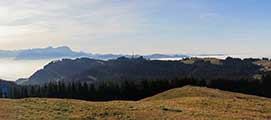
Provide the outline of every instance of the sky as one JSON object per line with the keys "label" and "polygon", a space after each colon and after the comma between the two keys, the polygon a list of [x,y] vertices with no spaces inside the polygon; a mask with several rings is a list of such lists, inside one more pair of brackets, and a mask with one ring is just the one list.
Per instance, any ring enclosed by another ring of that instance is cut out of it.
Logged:
{"label": "sky", "polygon": [[133,53],[140,54],[163,53],[175,54],[186,53],[194,54],[221,53],[233,55],[253,56],[262,57],[271,57],[271,21],[271,0],[0,0],[0,49],[10,50],[54,46],[68,46],[77,51],[84,51],[92,53],[102,53],[129,54]]}

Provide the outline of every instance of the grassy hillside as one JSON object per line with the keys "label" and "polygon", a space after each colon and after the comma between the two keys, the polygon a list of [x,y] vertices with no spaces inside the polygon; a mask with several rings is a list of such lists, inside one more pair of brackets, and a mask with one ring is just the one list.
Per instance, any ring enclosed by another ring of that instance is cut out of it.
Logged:
{"label": "grassy hillside", "polygon": [[162,100],[179,99],[189,97],[201,97],[210,98],[227,99],[234,99],[238,98],[253,99],[267,99],[265,98],[255,96],[238,93],[229,92],[215,89],[203,87],[183,86],[185,87],[172,89],[164,92],[142,100],[140,101],[145,101]]}
{"label": "grassy hillside", "polygon": [[264,60],[261,60],[257,61],[254,63],[263,67],[262,70],[265,71],[271,71],[271,61]]}
{"label": "grassy hillside", "polygon": [[221,59],[213,58],[193,58],[189,59],[180,61],[186,64],[193,64],[197,61],[202,60],[206,62],[209,62],[216,65],[222,65],[223,63]]}
{"label": "grassy hillside", "polygon": [[0,119],[40,120],[39,119],[49,120],[58,119],[62,120],[71,119],[83,119],[87,120],[104,119],[119,120],[117,119],[132,120],[136,119],[140,120],[145,119],[190,119],[188,120],[199,119],[233,120],[242,119],[257,119],[262,120],[267,119],[271,119],[271,101],[270,99],[246,95],[205,88],[187,86],[182,88],[173,89],[146,99],[139,101],[122,101],[100,102],[90,102],[77,100],[57,99],[36,99],[38,98],[28,99],[12,100],[4,99],[0,100],[1,104],[0,109]]}

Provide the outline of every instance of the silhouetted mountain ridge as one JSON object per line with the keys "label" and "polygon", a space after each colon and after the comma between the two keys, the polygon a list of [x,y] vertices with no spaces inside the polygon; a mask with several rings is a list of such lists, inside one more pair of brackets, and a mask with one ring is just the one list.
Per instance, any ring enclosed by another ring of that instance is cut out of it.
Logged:
{"label": "silhouetted mountain ridge", "polygon": [[[173,61],[147,60],[142,57],[136,58],[131,58],[121,57],[114,60],[98,60],[86,58],[80,58],[72,60],[70,59],[65,59],[52,62],[45,66],[44,69],[40,70],[35,73],[25,82],[22,84],[40,84],[47,83],[53,81],[80,81],[89,82],[109,80],[131,80],[154,79],[168,79],[183,78],[188,77],[200,79],[220,79],[235,80],[252,78],[256,75],[262,74],[262,66],[256,65],[250,60],[244,60],[232,58],[228,58],[225,60],[218,60],[220,64],[215,64],[209,61],[202,59],[192,59],[188,58],[183,60]],[[187,63],[188,60],[193,60],[193,63]]]}

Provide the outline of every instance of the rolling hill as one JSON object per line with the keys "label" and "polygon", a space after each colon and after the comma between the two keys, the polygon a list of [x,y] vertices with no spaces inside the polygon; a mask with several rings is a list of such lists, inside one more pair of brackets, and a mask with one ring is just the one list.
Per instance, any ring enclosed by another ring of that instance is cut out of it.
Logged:
{"label": "rolling hill", "polygon": [[1,99],[0,114],[0,119],[11,120],[15,119],[26,120],[39,120],[43,119],[50,120],[58,119],[62,120],[71,119],[78,120],[76,119],[91,120],[103,119],[120,120],[133,120],[137,119],[139,120],[146,119],[150,120],[159,119],[174,119],[205,120],[209,119],[222,120],[237,120],[241,119],[254,120],[260,120],[271,119],[271,100],[266,98],[259,97],[229,92],[201,87],[185,86],[185,87],[173,89],[156,95],[139,101],[120,101],[98,102],[91,102],[67,99],[42,99],[36,98],[12,100],[8,99]]}

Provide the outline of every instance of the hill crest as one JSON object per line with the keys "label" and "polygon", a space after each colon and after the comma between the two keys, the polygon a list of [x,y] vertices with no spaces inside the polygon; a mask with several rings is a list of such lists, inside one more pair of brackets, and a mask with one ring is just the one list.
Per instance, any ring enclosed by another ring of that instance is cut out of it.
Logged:
{"label": "hill crest", "polygon": [[270,99],[229,92],[221,91],[207,88],[188,86],[184,86],[186,87],[173,89],[155,96],[161,96],[161,94],[176,94],[170,92],[182,92],[177,95],[177,98],[171,99],[166,98],[164,99],[156,100],[126,101],[93,102],[89,102],[80,100],[64,99],[44,99],[34,98],[10,100],[11,99],[0,99],[0,103],[4,104],[0,106],[0,117],[8,120],[25,119],[23,120],[36,119],[45,119],[49,120],[62,119],[98,119],[105,120],[109,119],[114,120],[120,120],[133,119],[137,120],[148,119],[150,120],[165,119],[173,120],[178,119],[201,120],[207,120],[211,119],[220,120],[230,120],[253,119],[271,119],[271,101]]}
{"label": "hill crest", "polygon": [[204,87],[199,87],[187,85],[183,87],[171,89],[155,95],[141,100],[142,101],[162,100],[178,99],[186,97],[211,97],[215,98],[232,99],[239,99],[243,98],[250,99],[268,99],[266,98],[250,95],[248,95],[240,93],[230,92],[217,89],[210,88]]}

